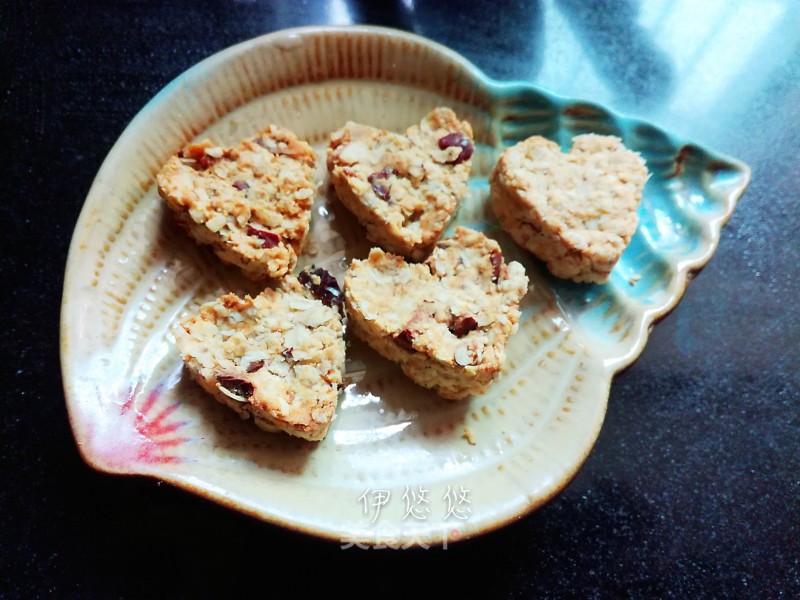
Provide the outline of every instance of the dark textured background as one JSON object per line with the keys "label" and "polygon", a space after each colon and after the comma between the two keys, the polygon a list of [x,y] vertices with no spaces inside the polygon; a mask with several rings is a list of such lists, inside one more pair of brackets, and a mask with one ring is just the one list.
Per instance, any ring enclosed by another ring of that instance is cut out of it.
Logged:
{"label": "dark textured background", "polygon": [[[0,594],[4,597],[158,597],[269,596],[297,590],[324,592],[332,581],[359,596],[386,594],[387,588],[427,598],[434,591],[462,597],[800,597],[800,511],[800,335],[798,291],[800,164],[800,8],[789,0],[677,2],[662,0],[583,3],[576,0],[513,2],[257,2],[3,2],[0,6],[1,130],[3,134],[2,262],[5,328],[1,341],[7,383],[2,420]],[[421,33],[459,51],[493,77],[531,81],[560,94],[592,100],[651,121],[679,135],[744,160],[753,167],[754,180],[725,230],[715,257],[690,286],[678,308],[657,326],[640,360],[613,381],[607,419],[589,460],[569,488],[544,508],[499,531],[440,550],[347,550],[267,525],[154,481],[95,474],[79,459],[67,421],[59,373],[58,328],[63,274],[71,233],[96,171],[129,120],[163,86],[197,61],[236,42],[285,27],[326,22],[385,24]],[[333,579],[323,574],[325,565],[338,571]]]}

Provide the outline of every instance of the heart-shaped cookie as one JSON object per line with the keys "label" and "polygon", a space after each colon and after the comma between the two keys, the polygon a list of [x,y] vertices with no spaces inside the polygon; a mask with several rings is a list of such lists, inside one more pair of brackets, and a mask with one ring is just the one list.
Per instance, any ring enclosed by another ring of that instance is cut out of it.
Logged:
{"label": "heart-shaped cookie", "polygon": [[387,250],[419,261],[428,254],[450,220],[458,204],[467,194],[473,149],[472,130],[469,123],[459,120],[450,108],[436,108],[427,115],[418,126],[410,127],[404,135],[350,122],[331,136],[328,154],[328,167],[337,196],[366,229],[367,238]]}
{"label": "heart-shaped cookie", "polygon": [[483,392],[500,372],[505,358],[505,347],[509,337],[517,328],[520,313],[519,302],[527,290],[528,280],[521,265],[516,262],[505,263],[499,245],[479,232],[458,227],[452,237],[441,240],[423,264],[408,263],[401,257],[373,248],[367,260],[353,260],[345,276],[345,295],[349,327],[383,356],[398,363],[406,375],[421,386],[433,389],[444,398],[455,400]]}
{"label": "heart-shaped cookie", "polygon": [[254,298],[226,294],[218,300],[205,304],[195,313],[184,319],[173,332],[189,373],[212,396],[246,418],[251,415],[258,426],[269,431],[281,431],[310,440],[320,440],[326,435],[336,408],[345,355],[341,305],[342,297],[335,279],[321,269],[301,273],[298,278],[286,276],[277,290],[267,289]]}
{"label": "heart-shaped cookie", "polygon": [[225,262],[239,267],[250,279],[278,278],[293,270],[310,223],[310,211],[315,193],[314,177],[315,155],[309,144],[301,141],[290,131],[271,125],[257,135],[241,142],[237,147],[227,149],[212,145],[210,141],[190,145],[168,161],[157,177],[159,192],[174,212],[177,220],[198,243],[210,245],[218,257]]}
{"label": "heart-shaped cookie", "polygon": [[554,275],[580,282],[605,282],[635,232],[638,221],[637,210],[648,175],[643,159],[638,154],[625,148],[619,138],[592,134],[575,136],[569,153],[562,153],[557,144],[539,136],[528,138],[503,152],[490,178],[492,206],[501,226],[522,246],[544,261]]}

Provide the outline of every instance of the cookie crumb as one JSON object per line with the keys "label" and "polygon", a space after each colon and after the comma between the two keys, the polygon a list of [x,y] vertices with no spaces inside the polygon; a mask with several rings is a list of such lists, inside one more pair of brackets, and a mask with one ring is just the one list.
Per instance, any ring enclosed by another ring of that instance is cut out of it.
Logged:
{"label": "cookie crumb", "polygon": [[467,426],[464,430],[462,437],[466,439],[470,445],[476,445],[476,441],[473,430]]}

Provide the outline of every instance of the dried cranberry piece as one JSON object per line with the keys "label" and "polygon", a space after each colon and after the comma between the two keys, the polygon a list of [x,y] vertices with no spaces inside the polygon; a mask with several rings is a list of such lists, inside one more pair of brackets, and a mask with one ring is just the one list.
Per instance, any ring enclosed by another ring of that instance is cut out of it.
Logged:
{"label": "dried cranberry piece", "polygon": [[237,377],[229,375],[220,375],[216,378],[220,385],[236,395],[244,398],[248,398],[254,394],[254,387],[252,383]]}
{"label": "dried cranberry piece", "polygon": [[[316,268],[312,265],[310,270],[302,271],[298,276],[298,281],[311,291],[312,295],[322,302],[327,306],[331,307],[336,306],[343,316],[343,296],[337,280],[329,272],[322,268]],[[319,283],[314,282],[314,277],[319,278]]]}
{"label": "dried cranberry piece", "polygon": [[368,181],[372,182],[375,178],[376,179],[388,180],[391,176],[395,174],[394,168],[389,167],[385,167],[379,171],[374,173],[369,176]]}
{"label": "dried cranberry piece", "polygon": [[385,201],[388,201],[391,193],[389,188],[383,184],[379,183],[372,182],[371,185],[374,192],[379,198]]}
{"label": "dried cranberry piece", "polygon": [[199,166],[203,169],[207,169],[221,159],[220,157],[213,157],[205,153],[198,161]]}
{"label": "dried cranberry piece", "polygon": [[237,180],[232,183],[233,187],[239,190],[244,190],[249,188],[250,187],[248,183],[244,181],[240,180]]}
{"label": "dried cranberry piece", "polygon": [[261,136],[254,138],[253,141],[260,146],[266,149],[266,144],[264,140]]}
{"label": "dried cranberry piece", "polygon": [[462,132],[455,132],[446,135],[438,140],[439,149],[443,150],[452,147],[460,147],[461,151],[455,159],[447,162],[447,164],[458,164],[467,160],[472,156],[474,148],[472,143],[468,137]]}
{"label": "dried cranberry piece", "polygon": [[454,318],[449,328],[450,331],[459,338],[463,337],[478,327],[476,319],[471,316],[467,316],[463,317],[458,317]]}
{"label": "dried cranberry piece", "polygon": [[492,282],[496,284],[499,280],[500,272],[503,259],[502,253],[498,251],[493,251],[490,256],[490,260],[493,268]]}
{"label": "dried cranberry piece", "polygon": [[394,169],[387,167],[379,171],[371,174],[368,178],[368,182],[370,183],[375,194],[384,201],[388,201],[390,197],[390,187],[380,181],[387,181],[394,173]]}
{"label": "dried cranberry piece", "polygon": [[251,362],[247,368],[247,370],[246,368],[247,373],[252,373],[257,371],[263,367],[265,363],[266,362],[262,359],[260,360]]}
{"label": "dried cranberry piece", "polygon": [[393,335],[393,340],[397,345],[405,350],[410,351],[414,351],[413,344],[413,340],[415,336],[415,332],[409,329],[404,329],[404,330],[394,336]]}
{"label": "dried cranberry piece", "polygon": [[246,230],[248,235],[255,236],[262,240],[262,246],[265,248],[272,248],[278,245],[280,241],[280,237],[275,233],[248,225]]}

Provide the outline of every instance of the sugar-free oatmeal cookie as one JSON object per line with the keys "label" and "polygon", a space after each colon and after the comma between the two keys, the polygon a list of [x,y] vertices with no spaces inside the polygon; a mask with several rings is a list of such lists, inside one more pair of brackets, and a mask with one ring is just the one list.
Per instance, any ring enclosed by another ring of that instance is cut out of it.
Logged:
{"label": "sugar-free oatmeal cookie", "polygon": [[286,276],[277,290],[267,289],[256,297],[227,294],[215,301],[202,305],[197,313],[185,318],[175,330],[175,337],[189,374],[212,396],[244,417],[252,416],[259,427],[268,431],[281,431],[310,440],[320,440],[325,437],[335,412],[345,357],[342,321],[342,296],[335,279],[322,269],[302,272],[298,277]]}
{"label": "sugar-free oatmeal cookie", "polygon": [[503,152],[490,178],[492,207],[501,225],[522,246],[544,261],[554,275],[580,282],[605,282],[635,232],[638,220],[637,210],[648,175],[643,159],[638,154],[625,148],[619,138],[592,134],[575,136],[570,152],[563,154],[556,143],[538,136],[524,140]]}
{"label": "sugar-free oatmeal cookie", "polygon": [[472,129],[469,123],[460,120],[450,108],[436,108],[403,135],[351,122],[331,136],[328,154],[328,168],[338,197],[366,229],[367,239],[387,250],[414,260],[424,259],[441,235],[460,202],[466,195],[473,151]]}
{"label": "sugar-free oatmeal cookie", "polygon": [[479,232],[458,227],[453,236],[440,240],[424,264],[409,264],[401,257],[374,247],[366,260],[353,260],[345,276],[345,295],[349,327],[383,356],[400,364],[405,374],[418,384],[434,390],[444,398],[455,400],[483,392],[500,373],[505,357],[505,347],[510,335],[518,328],[519,302],[527,290],[528,280],[521,265],[516,262],[505,263],[499,245]]}
{"label": "sugar-free oatmeal cookie", "polygon": [[221,260],[239,267],[250,279],[278,278],[292,271],[300,252],[310,223],[310,211],[315,193],[314,176],[315,155],[310,146],[285,129],[270,124],[260,133],[243,141],[234,148],[222,148],[207,141],[190,145],[168,161],[157,177],[159,192],[174,212],[177,220],[198,243],[209,245]]}

